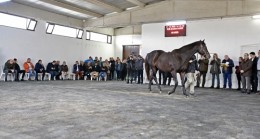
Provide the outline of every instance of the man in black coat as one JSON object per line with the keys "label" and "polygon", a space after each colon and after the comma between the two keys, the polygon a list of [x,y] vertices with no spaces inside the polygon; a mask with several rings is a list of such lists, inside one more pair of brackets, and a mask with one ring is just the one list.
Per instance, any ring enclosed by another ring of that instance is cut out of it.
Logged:
{"label": "man in black coat", "polygon": [[252,63],[253,61],[252,68],[251,82],[252,86],[252,93],[257,93],[258,82],[257,75],[257,67],[258,57],[256,57],[255,52],[251,52],[250,55]]}
{"label": "man in black coat", "polygon": [[17,81],[19,81],[19,75],[22,74],[21,82],[22,81],[24,81],[25,71],[26,70],[21,70],[19,64],[18,65],[17,60],[18,59],[14,58],[15,70],[17,71],[16,80]]}

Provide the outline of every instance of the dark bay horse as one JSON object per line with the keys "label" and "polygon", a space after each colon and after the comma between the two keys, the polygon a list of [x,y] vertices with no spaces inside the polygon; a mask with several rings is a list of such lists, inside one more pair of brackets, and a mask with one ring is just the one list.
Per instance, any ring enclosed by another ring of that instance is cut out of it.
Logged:
{"label": "dark bay horse", "polygon": [[148,80],[149,80],[149,89],[151,92],[151,86],[152,80],[156,80],[155,81],[161,93],[161,88],[157,81],[156,74],[158,70],[171,73],[172,76],[175,82],[175,86],[174,87],[169,93],[170,94],[174,93],[178,85],[177,74],[178,73],[180,74],[182,83],[183,90],[183,94],[187,96],[190,94],[187,94],[184,85],[184,77],[188,66],[188,62],[192,56],[196,53],[198,53],[202,55],[205,55],[209,60],[210,56],[210,55],[207,49],[205,42],[200,40],[184,46],[178,49],[176,49],[170,52],[165,52],[161,50],[155,50],[147,54],[146,58],[145,59],[145,68]]}

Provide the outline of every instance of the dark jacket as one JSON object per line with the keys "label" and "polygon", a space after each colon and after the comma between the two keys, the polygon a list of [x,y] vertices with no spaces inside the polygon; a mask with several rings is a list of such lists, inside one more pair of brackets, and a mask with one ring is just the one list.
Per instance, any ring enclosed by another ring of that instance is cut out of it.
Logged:
{"label": "dark jacket", "polygon": [[60,66],[61,70],[61,71],[66,72],[68,72],[68,66],[66,65],[62,65]]}
{"label": "dark jacket", "polygon": [[135,65],[136,70],[143,70],[143,66],[144,60],[143,58],[140,58],[136,60]]}
{"label": "dark jacket", "polygon": [[41,68],[43,72],[45,69],[45,68],[42,64],[38,63],[36,63],[35,66],[35,70],[36,72],[40,72]]}
{"label": "dark jacket", "polygon": [[20,67],[18,63],[14,63],[15,65],[15,71],[16,69],[19,73],[20,70]]}
{"label": "dark jacket", "polygon": [[80,70],[80,65],[78,64],[74,64],[73,67],[73,73],[79,72]]}
{"label": "dark jacket", "polygon": [[214,59],[212,60],[211,60],[210,64],[211,66],[210,73],[215,74],[220,74],[221,72],[220,68],[221,62],[221,61],[218,57],[215,61]]}
{"label": "dark jacket", "polygon": [[92,66],[92,70],[98,72],[102,71],[101,70],[101,67],[98,65],[94,65],[96,66]]}
{"label": "dark jacket", "polygon": [[195,71],[198,71],[198,63],[195,56],[191,56],[193,57],[189,60],[192,60],[191,64],[190,62],[189,64],[186,72],[189,73],[195,73]]}
{"label": "dark jacket", "polygon": [[243,70],[244,72],[245,73],[241,73],[241,77],[242,76],[248,77],[252,75],[252,67],[253,61],[252,63],[251,59],[247,59],[249,60],[243,61],[240,65],[240,70]]}
{"label": "dark jacket", "polygon": [[258,75],[257,74],[257,67],[258,57],[256,57],[252,60],[251,58],[250,61],[252,61],[252,74]]}
{"label": "dark jacket", "polygon": [[120,62],[121,63],[116,63],[115,67],[116,71],[121,71],[122,69],[122,63]]}
{"label": "dark jacket", "polygon": [[8,63],[10,62],[8,61],[5,63],[4,70],[15,70],[15,64],[14,63],[12,64]]}
{"label": "dark jacket", "polygon": [[110,70],[113,71],[115,70],[115,62],[116,61],[113,60],[109,61],[110,65]]}
{"label": "dark jacket", "polygon": [[47,73],[48,72],[52,71],[56,71],[56,68],[55,63],[54,65],[51,61],[50,64],[49,62],[46,68]]}
{"label": "dark jacket", "polygon": [[222,64],[225,65],[228,61],[228,66],[229,67],[223,66],[222,71],[224,73],[232,74],[233,72],[233,70],[232,70],[234,66],[234,64],[233,60],[229,58],[228,60],[224,60],[226,59],[222,60]]}
{"label": "dark jacket", "polygon": [[199,71],[202,72],[208,72],[208,68],[209,60],[207,59],[202,59],[204,60],[200,59],[198,62],[199,66]]}

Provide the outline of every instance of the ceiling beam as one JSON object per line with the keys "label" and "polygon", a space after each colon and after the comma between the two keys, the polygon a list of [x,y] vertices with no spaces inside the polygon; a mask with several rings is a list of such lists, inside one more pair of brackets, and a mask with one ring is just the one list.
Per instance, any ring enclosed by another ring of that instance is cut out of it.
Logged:
{"label": "ceiling beam", "polygon": [[145,5],[146,4],[141,2],[138,0],[127,0],[127,1],[132,3],[140,7],[144,7]]}
{"label": "ceiling beam", "polygon": [[123,9],[117,7],[109,4],[107,3],[102,2],[99,0],[83,0],[93,4],[98,6],[104,8],[113,12],[118,12],[119,13],[123,11]]}
{"label": "ceiling beam", "polygon": [[101,17],[104,15],[90,11],[76,7],[63,3],[57,1],[51,0],[40,0],[40,1],[56,6],[70,10],[83,14],[87,15],[88,16],[97,17]]}

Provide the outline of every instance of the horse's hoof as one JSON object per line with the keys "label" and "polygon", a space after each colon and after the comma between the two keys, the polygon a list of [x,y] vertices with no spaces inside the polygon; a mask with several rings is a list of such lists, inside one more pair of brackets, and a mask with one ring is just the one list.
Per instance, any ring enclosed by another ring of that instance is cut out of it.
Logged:
{"label": "horse's hoof", "polygon": [[168,94],[169,95],[171,95],[173,93],[169,91]]}
{"label": "horse's hoof", "polygon": [[163,91],[158,92],[161,94],[162,92]]}

